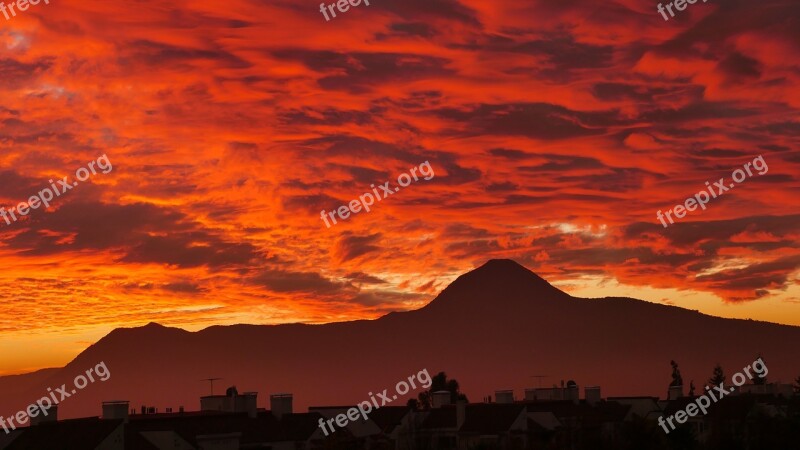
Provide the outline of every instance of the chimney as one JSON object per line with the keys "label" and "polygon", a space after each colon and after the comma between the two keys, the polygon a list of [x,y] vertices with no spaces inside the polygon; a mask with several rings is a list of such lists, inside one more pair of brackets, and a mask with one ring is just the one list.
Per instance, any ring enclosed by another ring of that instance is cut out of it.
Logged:
{"label": "chimney", "polygon": [[600,386],[587,386],[585,389],[585,397],[587,404],[593,406],[600,402],[601,398],[601,391]]}
{"label": "chimney", "polygon": [[451,404],[451,393],[448,391],[437,391],[432,393],[432,407],[436,409],[440,408],[443,406]]}
{"label": "chimney", "polygon": [[533,388],[526,388],[524,391],[524,400],[527,401],[532,401],[536,400],[536,390]]}
{"label": "chimney", "polygon": [[102,403],[102,420],[113,420],[122,419],[126,423],[128,422],[129,414],[129,401],[108,401]]}
{"label": "chimney", "polygon": [[52,405],[47,408],[38,409],[38,414],[34,417],[30,416],[30,425],[35,426],[40,424],[45,423],[57,422],[58,418],[58,405]]}
{"label": "chimney", "polygon": [[277,394],[271,394],[270,399],[271,411],[274,416],[280,419],[284,414],[293,414],[293,394],[289,393],[279,393]]}
{"label": "chimney", "polygon": [[683,386],[671,386],[669,387],[668,396],[668,400],[675,400],[684,396],[683,393]]}
{"label": "chimney", "polygon": [[465,420],[466,406],[467,402],[463,399],[459,399],[456,403],[456,411],[457,425],[455,429],[460,430],[463,425]]}
{"label": "chimney", "polygon": [[566,399],[571,401],[575,404],[579,404],[579,387],[575,381],[569,380],[567,384],[566,393]]}
{"label": "chimney", "polygon": [[499,390],[495,392],[496,403],[501,404],[509,404],[514,403],[514,399],[513,390]]}
{"label": "chimney", "polygon": [[237,398],[237,406],[236,411],[239,412],[243,411],[247,413],[249,418],[257,418],[257,392],[245,392]]}

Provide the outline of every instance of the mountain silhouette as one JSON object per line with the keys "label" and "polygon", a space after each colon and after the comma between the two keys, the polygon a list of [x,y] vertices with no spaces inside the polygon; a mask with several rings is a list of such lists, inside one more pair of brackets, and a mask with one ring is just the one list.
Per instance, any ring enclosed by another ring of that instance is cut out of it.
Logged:
{"label": "mountain silhouette", "polygon": [[[206,378],[221,377],[214,387],[216,395],[232,384],[242,391],[259,391],[259,406],[269,408],[269,393],[293,392],[296,412],[311,406],[351,404],[368,399],[368,392],[392,391],[396,383],[426,368],[431,375],[443,371],[460,382],[462,390],[474,401],[502,389],[513,388],[518,398],[526,387],[536,387],[540,383],[531,375],[548,375],[541,383],[545,387],[571,378],[581,386],[601,385],[603,396],[636,395],[664,396],[671,377],[670,359],[678,361],[686,383],[693,379],[700,390],[718,362],[729,376],[751,363],[761,352],[769,368],[768,380],[789,382],[800,373],[800,327],[745,320],[717,318],[686,309],[626,298],[583,299],[568,295],[512,260],[493,260],[458,278],[422,309],[391,313],[378,319],[315,325],[298,324],[213,326],[195,333],[151,323],[143,327],[116,329],[83,352],[64,368],[0,379],[0,415],[7,416],[45,395],[48,387],[57,387],[102,361],[112,374],[108,381],[95,383],[66,400],[58,411],[61,418],[99,415],[102,400],[130,400],[132,409],[146,406],[199,409],[199,397],[211,393]],[[418,388],[392,404],[400,404],[419,392]]]}
{"label": "mountain silhouette", "polygon": [[439,296],[423,309],[427,311],[435,311],[440,309],[453,308],[462,309],[467,307],[471,310],[480,309],[488,309],[487,301],[492,307],[527,308],[534,305],[543,306],[556,301],[567,301],[572,297],[552,286],[545,280],[512,260],[504,259],[492,259],[482,266],[457,278],[454,282],[441,292]]}

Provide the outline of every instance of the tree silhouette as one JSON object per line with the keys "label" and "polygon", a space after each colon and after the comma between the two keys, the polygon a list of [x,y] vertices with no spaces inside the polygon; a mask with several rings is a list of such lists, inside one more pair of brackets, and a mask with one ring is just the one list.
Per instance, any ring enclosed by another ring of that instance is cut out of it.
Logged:
{"label": "tree silhouette", "polygon": [[723,369],[718,362],[713,371],[713,376],[708,380],[708,384],[712,386],[720,386],[725,382],[726,378]]}
{"label": "tree silhouette", "polygon": [[[440,372],[433,377],[430,388],[426,391],[421,392],[418,396],[418,400],[415,406],[419,409],[430,409],[432,406],[433,392],[446,391],[450,392],[450,402],[455,403],[459,400],[467,401],[467,396],[460,392],[460,387],[458,381],[455,379],[448,379],[445,372]],[[407,405],[412,406],[410,401],[409,401]]]}
{"label": "tree silhouette", "polygon": [[[758,376],[754,377],[752,381],[754,385],[766,385],[767,383],[767,379],[766,375],[762,377]],[[764,361],[760,353],[759,353],[757,359],[761,359],[762,363]],[[766,366],[766,363],[764,362],[763,366]]]}
{"label": "tree silhouette", "polygon": [[798,376],[795,380],[795,382],[794,389],[797,394],[800,394],[800,376]]}
{"label": "tree silhouette", "polygon": [[689,393],[689,397],[694,397],[695,395],[695,386],[693,380],[691,380],[690,383]]}
{"label": "tree silhouette", "polygon": [[672,382],[670,383],[670,387],[679,386],[683,386],[683,380],[677,363],[673,359],[670,363],[673,369],[672,376]]}

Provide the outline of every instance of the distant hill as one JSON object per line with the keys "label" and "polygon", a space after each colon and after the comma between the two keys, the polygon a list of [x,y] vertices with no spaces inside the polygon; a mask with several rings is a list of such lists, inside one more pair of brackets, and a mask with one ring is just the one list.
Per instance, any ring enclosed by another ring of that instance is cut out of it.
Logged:
{"label": "distant hill", "polygon": [[102,400],[130,400],[133,407],[147,406],[199,409],[199,396],[209,394],[209,385],[202,378],[223,377],[215,385],[215,394],[234,384],[241,391],[259,391],[259,406],[268,407],[268,393],[294,392],[296,411],[315,405],[351,404],[368,398],[366,394],[394,388],[396,382],[427,367],[431,375],[443,370],[457,379],[472,402],[501,389],[514,388],[518,397],[523,395],[522,388],[538,386],[532,375],[548,374],[544,386],[572,378],[581,386],[602,385],[602,395],[665,395],[670,380],[670,359],[679,361],[686,385],[693,379],[699,391],[719,361],[729,377],[762,353],[770,370],[769,379],[788,382],[800,374],[800,327],[713,317],[685,309],[626,298],[581,299],[570,296],[511,260],[494,260],[458,278],[425,307],[415,311],[392,313],[378,319],[320,325],[251,325],[215,326],[195,333],[153,324],[139,328],[114,330],[60,370],[22,376],[0,378],[0,415],[6,416],[46,394],[46,387],[57,387],[103,360],[113,375],[106,383],[95,383],[66,401],[59,412],[60,417],[99,415]]}

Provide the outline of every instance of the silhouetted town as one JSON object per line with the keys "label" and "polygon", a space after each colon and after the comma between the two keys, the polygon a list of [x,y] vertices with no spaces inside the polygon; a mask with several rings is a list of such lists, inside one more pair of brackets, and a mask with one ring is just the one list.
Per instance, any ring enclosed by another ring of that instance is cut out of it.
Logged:
{"label": "silhouetted town", "polygon": [[200,411],[146,406],[132,408],[129,401],[108,401],[102,403],[102,417],[58,421],[58,407],[51,407],[47,416],[33,417],[31,427],[18,429],[0,438],[0,450],[157,450],[230,450],[253,449],[296,450],[331,449],[407,450],[526,449],[634,449],[638,450],[657,449],[791,449],[800,446],[800,397],[795,386],[777,383],[745,384],[712,406],[706,415],[698,414],[667,434],[658,426],[658,418],[673,415],[695,401],[695,396],[685,392],[683,386],[669,386],[666,399],[646,396],[603,398],[599,386],[586,386],[581,397],[579,386],[574,381],[562,382],[560,386],[527,389],[523,392],[500,390],[476,403],[468,403],[464,394],[451,390],[431,390],[424,393],[425,405],[414,399],[404,406],[385,406],[371,412],[366,420],[354,420],[334,433],[324,433],[318,424],[346,413],[356,405],[310,407],[307,412],[294,412],[292,393],[270,394],[270,410],[257,408],[258,393],[228,388],[225,394],[200,397]]}

